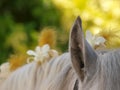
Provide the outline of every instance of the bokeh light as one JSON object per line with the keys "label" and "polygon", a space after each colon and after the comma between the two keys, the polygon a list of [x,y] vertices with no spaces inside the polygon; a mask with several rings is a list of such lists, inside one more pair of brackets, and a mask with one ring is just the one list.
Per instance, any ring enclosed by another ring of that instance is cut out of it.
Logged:
{"label": "bokeh light", "polygon": [[[106,44],[108,48],[118,48],[120,45],[120,37],[119,39],[120,31],[120,0],[28,0],[21,1],[19,0],[9,2],[8,0],[1,0],[0,7],[0,64],[6,61],[9,61],[11,55],[21,55],[20,57],[22,58],[22,54],[24,59],[24,54],[26,57],[26,51],[30,49],[34,49],[36,46],[41,45],[39,46],[46,44],[46,43],[50,44],[51,47],[57,50],[61,53],[66,52],[68,51],[69,33],[69,32],[74,21],[77,16],[80,16],[82,19],[84,33],[86,30],[90,30],[93,34],[96,34],[104,36],[108,41]],[[114,33],[114,35],[112,34],[110,33]],[[21,59],[18,61],[23,60]],[[14,60],[16,59],[17,60],[15,57]],[[106,37],[107,34],[107,39]]]}

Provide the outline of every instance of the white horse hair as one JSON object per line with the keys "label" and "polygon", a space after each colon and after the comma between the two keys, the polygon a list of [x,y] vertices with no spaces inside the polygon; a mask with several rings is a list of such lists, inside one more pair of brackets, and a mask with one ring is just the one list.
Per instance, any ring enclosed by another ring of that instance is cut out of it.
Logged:
{"label": "white horse hair", "polygon": [[75,22],[72,28],[70,38],[69,48],[69,52],[62,55],[40,65],[35,62],[26,65],[12,73],[8,79],[0,86],[0,90],[120,90],[120,50],[106,51],[94,51],[93,49],[84,38],[84,35],[82,31],[82,27],[81,22],[82,24],[80,17],[78,17]]}
{"label": "white horse hair", "polygon": [[68,53],[64,54],[63,55],[56,58],[54,58],[54,59],[44,63],[41,65],[40,65],[35,62],[33,62],[29,64],[24,66],[13,73],[7,81],[3,84],[2,89],[0,89],[1,90],[73,90],[75,83],[77,79],[76,75],[72,69],[71,64],[69,60],[70,60],[69,55]]}

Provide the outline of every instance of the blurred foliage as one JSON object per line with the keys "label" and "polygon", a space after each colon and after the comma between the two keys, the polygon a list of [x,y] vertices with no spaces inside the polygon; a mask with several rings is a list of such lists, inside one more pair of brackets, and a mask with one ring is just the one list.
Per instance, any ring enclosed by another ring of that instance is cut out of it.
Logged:
{"label": "blurred foliage", "polygon": [[60,24],[60,20],[61,14],[59,10],[53,4],[51,0],[47,1],[47,0],[10,0],[1,0],[0,3],[0,63],[1,63],[7,60],[10,56],[10,55],[19,53],[25,53],[28,49],[33,48],[37,45],[38,41],[38,34],[44,27],[49,26],[57,27],[59,31]]}
{"label": "blurred foliage", "polygon": [[116,29],[112,30],[114,29],[111,29],[107,30],[102,30],[101,33],[100,31],[98,35],[102,36],[106,39],[107,43],[106,41],[105,44],[107,47],[108,48],[116,48],[120,47],[120,30]]}
{"label": "blurred foliage", "polygon": [[10,71],[13,71],[25,64],[28,62],[26,62],[27,60],[27,55],[23,54],[16,54],[18,55],[13,55],[9,58],[10,66]]}
{"label": "blurred foliage", "polygon": [[50,28],[46,27],[48,28],[44,28],[40,34],[40,36],[38,40],[40,40],[38,42],[39,46],[42,46],[46,44],[49,44],[51,48],[55,48],[56,44],[57,34],[55,30],[52,29],[54,28]]}
{"label": "blurred foliage", "polygon": [[[87,29],[91,30],[93,34],[98,34],[103,36],[108,35],[106,39],[110,41],[106,44],[109,48],[116,48],[120,46],[120,41],[119,37],[118,37],[114,39],[108,39],[108,36],[110,36],[109,30],[112,30],[114,34],[114,32],[119,31],[120,25],[120,1],[118,0],[23,0],[1,0],[0,3],[0,63],[4,62],[8,60],[10,61],[13,59],[13,63],[15,59],[16,58],[11,58],[9,57],[14,54],[17,55],[21,55],[20,57],[26,55],[26,51],[29,49],[33,49],[35,46],[40,45],[40,46],[46,43],[49,43],[51,47],[57,49],[60,53],[64,52],[68,50],[69,31],[75,18],[79,15],[81,16],[83,23],[83,28],[85,32]],[[119,36],[120,32],[117,32],[117,36]],[[24,63],[24,60],[22,59],[18,60],[18,61],[23,60]],[[110,43],[114,43],[114,45],[112,44]]]}
{"label": "blurred foliage", "polygon": [[68,31],[71,25],[72,25],[73,21],[74,20],[76,16],[80,15],[82,19],[83,23],[84,30],[88,29],[88,28],[92,31],[93,31],[94,34],[98,33],[99,30],[106,28],[117,28],[115,27],[119,28],[120,27],[119,23],[120,25],[120,3],[119,5],[120,1],[118,0],[105,0],[107,1],[101,0],[84,0],[86,1],[80,0],[53,0],[55,4],[57,7],[58,8],[63,11],[62,20],[61,18],[63,26],[67,28]]}
{"label": "blurred foliage", "polygon": [[61,23],[65,30],[70,30],[69,28],[71,27],[74,20],[79,14],[82,19],[83,29],[85,32],[88,29],[94,34],[102,35],[107,41],[106,44],[107,48],[119,48],[120,46],[120,36],[119,38],[120,32],[120,0],[53,0],[56,7],[62,11]]}

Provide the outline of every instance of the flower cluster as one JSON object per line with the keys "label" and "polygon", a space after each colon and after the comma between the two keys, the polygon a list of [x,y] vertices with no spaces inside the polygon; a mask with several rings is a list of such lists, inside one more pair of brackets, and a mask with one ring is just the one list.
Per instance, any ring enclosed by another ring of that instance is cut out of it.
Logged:
{"label": "flower cluster", "polygon": [[103,44],[107,41],[106,40],[104,37],[95,35],[91,35],[93,34],[88,30],[87,32],[86,30],[86,39],[91,46],[95,49],[100,48],[104,48],[105,46],[105,44]]}
{"label": "flower cluster", "polygon": [[[35,49],[35,51],[30,50],[26,51],[28,52],[26,53],[32,57],[32,61],[40,62],[41,63],[47,60],[49,60],[58,56],[58,52],[55,50],[49,48],[51,47],[47,44],[46,44],[42,47],[37,46]],[[12,71],[10,70],[11,64],[11,62],[7,62],[3,63],[0,67],[0,84],[2,84],[5,79],[6,81],[6,79],[10,74]],[[30,63],[31,62],[29,57],[27,60],[27,63]]]}
{"label": "flower cluster", "polygon": [[[47,60],[49,60],[53,58],[58,56],[58,52],[55,50],[49,48],[51,47],[47,44],[45,44],[45,45],[41,47],[37,46],[35,49],[35,51],[31,50],[28,50],[27,53],[28,55],[32,56],[33,61],[39,62],[43,62]],[[30,61],[30,58],[28,58],[27,63],[31,62]]]}

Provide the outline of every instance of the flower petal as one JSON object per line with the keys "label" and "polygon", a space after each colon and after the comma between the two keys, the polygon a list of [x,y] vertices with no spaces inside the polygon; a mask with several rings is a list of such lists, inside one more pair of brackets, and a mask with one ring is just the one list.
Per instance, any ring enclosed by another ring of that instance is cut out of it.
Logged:
{"label": "flower petal", "polygon": [[28,49],[27,54],[30,55],[36,56],[36,53],[34,51],[30,50],[29,51]]}
{"label": "flower petal", "polygon": [[88,29],[86,32],[86,39],[88,40],[92,40],[93,35],[92,34]]}
{"label": "flower petal", "polygon": [[8,62],[4,63],[0,66],[0,71],[3,72],[9,72],[10,70],[10,63]]}
{"label": "flower petal", "polygon": [[94,41],[94,37],[95,38],[89,30],[87,30],[86,33],[86,39],[91,46],[93,46]]}
{"label": "flower petal", "polygon": [[102,43],[106,43],[104,42],[107,40],[102,37],[97,37],[95,41],[95,44],[98,45]]}
{"label": "flower petal", "polygon": [[47,44],[45,44],[42,48],[42,52],[44,53],[48,53],[49,49],[50,51],[50,46]]}
{"label": "flower petal", "polygon": [[41,51],[41,47],[39,46],[38,45],[35,49],[35,52],[38,53]]}
{"label": "flower petal", "polygon": [[57,57],[58,56],[58,52],[55,50],[50,50],[49,54],[50,54],[51,57]]}

